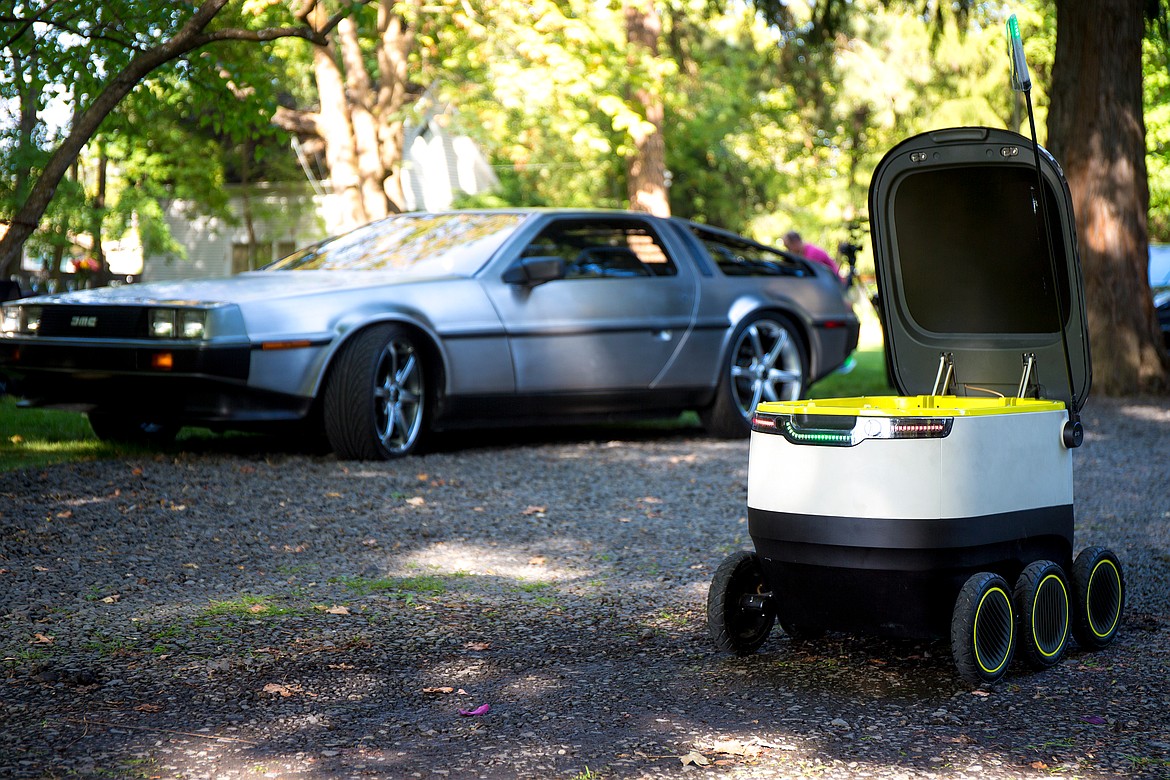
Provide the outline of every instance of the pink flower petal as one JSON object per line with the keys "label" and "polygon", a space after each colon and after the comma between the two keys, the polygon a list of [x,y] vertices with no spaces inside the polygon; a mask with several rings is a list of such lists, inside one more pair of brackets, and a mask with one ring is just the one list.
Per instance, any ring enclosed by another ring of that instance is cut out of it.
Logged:
{"label": "pink flower petal", "polygon": [[458,710],[461,716],[478,716],[486,714],[490,711],[490,704],[484,704],[471,710],[463,709]]}

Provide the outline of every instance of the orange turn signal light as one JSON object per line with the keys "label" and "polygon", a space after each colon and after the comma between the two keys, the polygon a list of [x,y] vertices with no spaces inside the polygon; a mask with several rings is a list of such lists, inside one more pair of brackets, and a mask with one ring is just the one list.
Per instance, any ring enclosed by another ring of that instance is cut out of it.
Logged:
{"label": "orange turn signal light", "polygon": [[168,371],[174,368],[174,363],[173,354],[169,352],[153,353],[151,359],[151,367],[157,370]]}
{"label": "orange turn signal light", "polygon": [[274,341],[266,342],[261,343],[261,349],[265,351],[296,349],[311,347],[311,342],[306,339],[304,340]]}

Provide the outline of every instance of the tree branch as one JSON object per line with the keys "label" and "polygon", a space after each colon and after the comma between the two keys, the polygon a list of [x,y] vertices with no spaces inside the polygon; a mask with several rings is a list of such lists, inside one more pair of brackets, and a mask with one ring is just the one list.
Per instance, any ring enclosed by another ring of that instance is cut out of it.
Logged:
{"label": "tree branch", "polygon": [[22,37],[33,24],[43,21],[41,17],[49,11],[55,5],[62,0],[50,0],[50,2],[41,9],[31,18],[27,18],[14,16],[0,15],[0,24],[9,24],[18,23],[23,26],[0,45],[0,49],[4,49],[9,47],[17,40]]}
{"label": "tree branch", "polygon": [[196,47],[219,41],[234,40],[257,42],[264,42],[286,37],[298,37],[318,45],[325,45],[328,41],[328,34],[357,7],[368,4],[372,0],[357,0],[345,9],[336,13],[318,30],[307,27],[291,27],[269,28],[258,30],[250,30],[238,28],[227,28],[206,33],[198,37],[200,41]]}

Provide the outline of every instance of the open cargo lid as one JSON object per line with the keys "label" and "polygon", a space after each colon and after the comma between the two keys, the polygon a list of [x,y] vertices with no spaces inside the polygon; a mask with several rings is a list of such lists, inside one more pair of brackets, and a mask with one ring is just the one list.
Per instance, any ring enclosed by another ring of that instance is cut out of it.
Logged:
{"label": "open cargo lid", "polygon": [[[897,389],[903,395],[943,394],[964,397],[1034,397],[1065,401],[1075,415],[1090,392],[1091,370],[1081,274],[1070,194],[1059,165],[1043,148],[1040,152],[1046,210],[1039,201],[1035,153],[1031,141],[1013,132],[988,128],[957,128],[926,133],[903,141],[886,155],[875,170],[869,193],[871,230],[887,356]],[[1048,242],[1041,227],[1046,212],[1057,279],[1054,285]]]}

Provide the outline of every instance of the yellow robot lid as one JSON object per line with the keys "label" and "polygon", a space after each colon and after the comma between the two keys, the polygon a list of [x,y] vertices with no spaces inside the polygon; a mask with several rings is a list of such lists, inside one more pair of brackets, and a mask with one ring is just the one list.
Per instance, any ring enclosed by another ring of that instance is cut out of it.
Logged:
{"label": "yellow robot lid", "polygon": [[1063,411],[1067,407],[1063,401],[1009,397],[967,397],[921,395],[917,396],[872,396],[820,399],[761,403],[756,410],[760,413],[778,415],[811,415],[861,417],[964,417],[1056,411]]}

